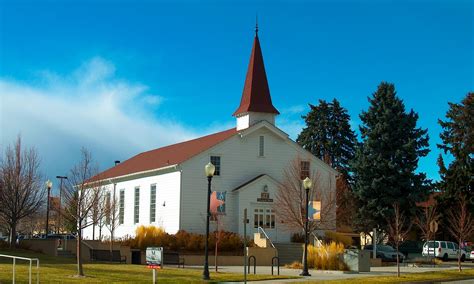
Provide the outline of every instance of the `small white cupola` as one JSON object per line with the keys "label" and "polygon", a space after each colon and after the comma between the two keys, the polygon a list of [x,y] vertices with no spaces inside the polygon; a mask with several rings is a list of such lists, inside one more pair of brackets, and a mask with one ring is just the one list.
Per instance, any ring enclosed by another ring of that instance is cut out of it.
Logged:
{"label": "small white cupola", "polygon": [[236,117],[237,123],[237,130],[245,129],[258,122],[265,120],[275,126],[275,116],[279,114],[279,111],[273,106],[271,98],[264,65],[263,58],[258,36],[258,26],[256,26],[256,31],[246,78],[240,105],[233,115]]}

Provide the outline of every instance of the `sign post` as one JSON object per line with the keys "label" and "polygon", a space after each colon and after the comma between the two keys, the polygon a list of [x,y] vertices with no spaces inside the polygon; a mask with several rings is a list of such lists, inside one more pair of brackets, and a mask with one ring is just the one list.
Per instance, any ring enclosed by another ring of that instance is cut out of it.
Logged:
{"label": "sign post", "polygon": [[[430,232],[433,233],[433,259],[432,257],[433,266],[437,265],[435,264],[437,263],[433,260],[436,258],[436,252],[435,243],[436,243],[435,239],[436,239],[435,235],[438,229],[438,223],[436,220],[434,220],[429,223]],[[429,245],[428,247],[428,256],[429,254]]]}
{"label": "sign post", "polygon": [[163,264],[163,248],[161,247],[147,247],[146,252],[146,263],[148,268],[152,269],[153,275],[153,284],[157,283],[156,282],[156,269],[161,269]]}

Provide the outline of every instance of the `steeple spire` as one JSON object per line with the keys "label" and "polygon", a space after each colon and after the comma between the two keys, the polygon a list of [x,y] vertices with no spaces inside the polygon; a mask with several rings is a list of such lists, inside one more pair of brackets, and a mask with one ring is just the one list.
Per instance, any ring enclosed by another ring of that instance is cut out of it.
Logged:
{"label": "steeple spire", "polygon": [[252,124],[262,120],[265,120],[274,125],[275,115],[279,115],[279,111],[273,106],[264,65],[263,57],[258,36],[258,23],[256,21],[255,36],[247,72],[244,88],[241,99],[240,105],[233,115],[233,116],[237,117],[237,129],[241,129],[249,127]]}
{"label": "steeple spire", "polygon": [[256,34],[255,36],[249,63],[243,92],[240,105],[233,115],[236,116],[248,112],[255,112],[279,114],[278,110],[273,106],[271,98],[265,70],[263,58],[258,36],[257,34],[258,30],[258,23],[256,26]]}
{"label": "steeple spire", "polygon": [[255,32],[255,36],[258,37],[258,14],[256,14],[256,21]]}

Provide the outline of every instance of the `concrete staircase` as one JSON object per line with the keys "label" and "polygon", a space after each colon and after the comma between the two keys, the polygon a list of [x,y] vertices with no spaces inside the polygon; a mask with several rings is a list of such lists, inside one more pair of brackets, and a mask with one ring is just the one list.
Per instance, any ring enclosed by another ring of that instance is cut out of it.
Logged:
{"label": "concrete staircase", "polygon": [[302,261],[303,253],[303,245],[305,244],[295,243],[276,243],[274,244],[278,252],[278,254],[280,261],[280,265],[289,264],[290,264],[295,261],[301,262]]}

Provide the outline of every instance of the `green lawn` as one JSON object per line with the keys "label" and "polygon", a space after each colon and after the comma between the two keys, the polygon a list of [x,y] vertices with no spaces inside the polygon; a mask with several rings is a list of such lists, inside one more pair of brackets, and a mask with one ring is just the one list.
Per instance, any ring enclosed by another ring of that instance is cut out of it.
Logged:
{"label": "green lawn", "polygon": [[[84,264],[84,272],[87,278],[75,278],[76,266],[73,259],[57,258],[41,254],[33,253],[25,251],[14,251],[0,250],[0,254],[5,254],[29,257],[35,257],[40,259],[40,283],[150,283],[152,279],[152,271],[143,265],[110,264],[106,263],[102,263]],[[162,270],[158,270],[157,275],[158,282],[165,283],[202,283],[202,270],[198,269],[183,269],[166,267]],[[11,261],[0,257],[0,283],[11,283],[12,277],[12,268]],[[218,273],[211,271],[211,281],[221,282],[234,281],[243,281],[243,274],[223,273]],[[17,265],[17,283],[26,283],[28,279],[28,266],[22,262],[22,265]],[[282,276],[260,275],[248,275],[248,280],[283,279],[293,277]],[[32,274],[35,275],[35,269]]]}
{"label": "green lawn", "polygon": [[297,283],[326,283],[330,284],[347,283],[355,284],[376,283],[394,283],[421,282],[425,282],[429,281],[432,282],[457,280],[470,279],[474,279],[474,269],[470,268],[471,269],[466,269],[459,273],[456,268],[456,270],[448,270],[432,272],[416,273],[404,273],[399,277],[395,276],[385,276],[367,277],[351,278],[343,280],[324,281],[310,282],[294,282]]}

